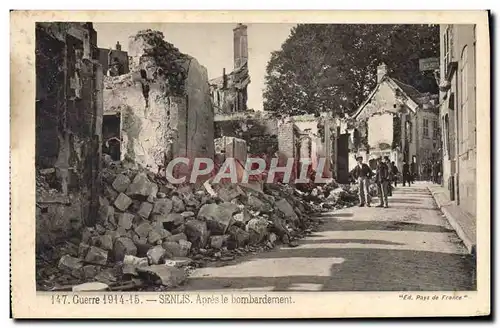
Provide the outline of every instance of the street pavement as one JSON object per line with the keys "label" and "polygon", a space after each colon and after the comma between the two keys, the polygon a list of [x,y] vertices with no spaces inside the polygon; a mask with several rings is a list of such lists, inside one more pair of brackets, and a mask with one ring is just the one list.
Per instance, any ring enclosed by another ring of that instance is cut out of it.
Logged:
{"label": "street pavement", "polygon": [[389,208],[363,207],[353,207],[322,214],[324,222],[318,231],[299,241],[299,246],[294,248],[284,246],[265,252],[239,258],[225,266],[200,268],[194,271],[187,283],[176,290],[205,291],[408,291],[436,291],[475,290],[474,273],[474,261],[437,207],[425,184],[419,183],[410,187],[397,186],[389,200]]}

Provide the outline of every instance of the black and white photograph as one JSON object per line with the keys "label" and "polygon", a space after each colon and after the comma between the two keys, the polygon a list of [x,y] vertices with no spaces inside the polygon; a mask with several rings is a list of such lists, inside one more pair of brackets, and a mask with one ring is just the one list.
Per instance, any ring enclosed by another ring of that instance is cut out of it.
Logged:
{"label": "black and white photograph", "polygon": [[35,210],[33,214],[35,290],[49,296],[51,304],[119,304],[136,304],[259,305],[308,307],[294,298],[297,292],[316,297],[334,292],[397,292],[392,300],[410,308],[426,301],[445,302],[450,308],[478,290],[478,254],[490,246],[478,246],[479,142],[478,66],[483,64],[476,48],[477,24],[407,23],[269,23],[240,20],[232,22],[173,22],[39,21],[34,24],[34,144]]}

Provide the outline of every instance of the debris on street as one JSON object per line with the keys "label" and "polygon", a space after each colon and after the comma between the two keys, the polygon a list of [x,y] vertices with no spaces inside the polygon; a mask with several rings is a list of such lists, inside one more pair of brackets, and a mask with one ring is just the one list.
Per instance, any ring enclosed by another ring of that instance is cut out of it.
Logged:
{"label": "debris on street", "polygon": [[119,162],[111,162],[102,170],[103,193],[100,198],[100,206],[95,226],[82,228],[78,236],[62,244],[55,245],[38,256],[37,262],[40,290],[159,290],[170,289],[184,283],[192,270],[218,262],[228,264],[236,258],[249,253],[261,252],[283,244],[292,247],[298,246],[297,240],[316,230],[321,221],[313,216],[319,212],[351,206],[357,200],[357,191],[354,187],[338,185],[334,182],[300,190],[290,185],[278,184],[265,184],[262,192],[237,184],[220,185],[213,189],[195,185],[173,186],[160,176],[156,176],[145,170],[131,169]]}

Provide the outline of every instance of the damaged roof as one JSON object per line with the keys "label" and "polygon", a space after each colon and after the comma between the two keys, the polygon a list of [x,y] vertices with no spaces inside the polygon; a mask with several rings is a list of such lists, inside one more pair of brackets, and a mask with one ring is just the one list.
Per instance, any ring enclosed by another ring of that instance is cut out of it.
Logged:
{"label": "damaged roof", "polygon": [[[248,86],[250,82],[250,78],[248,68],[248,63],[246,63],[241,66],[230,73],[226,75],[227,79],[227,88],[234,88],[241,90]],[[221,76],[216,78],[209,80],[209,84],[218,88],[223,88],[223,84],[224,78]]]}

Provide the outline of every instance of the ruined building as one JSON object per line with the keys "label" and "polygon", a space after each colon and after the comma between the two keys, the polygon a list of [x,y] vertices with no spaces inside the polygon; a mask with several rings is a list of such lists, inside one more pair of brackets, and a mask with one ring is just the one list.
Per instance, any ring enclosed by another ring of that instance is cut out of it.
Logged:
{"label": "ruined building", "polygon": [[[382,156],[388,156],[401,170],[404,161],[415,164],[418,173],[424,164],[439,159],[440,141],[440,133],[438,101],[438,96],[427,93],[421,93],[412,86],[405,84],[389,75],[385,63],[378,66],[377,74],[378,78],[376,86],[350,119],[353,124],[349,130],[351,143],[349,147],[350,151],[349,164],[351,170],[356,164],[355,157],[358,155],[363,157],[371,166],[375,167],[375,159]],[[348,147],[346,138],[344,148]]]}
{"label": "ruined building", "polygon": [[120,42],[117,42],[114,49],[98,48],[98,56],[99,61],[103,68],[104,75],[112,76],[116,76],[129,73],[129,61],[127,52],[122,50]]}
{"label": "ruined building", "polygon": [[36,199],[37,249],[59,237],[64,239],[84,223],[90,223],[95,216],[99,190],[98,176],[101,156],[102,124],[103,111],[102,86],[103,77],[102,68],[97,59],[98,49],[96,45],[97,35],[91,23],[36,23],[36,153],[35,157],[37,186]]}
{"label": "ruined building", "polygon": [[228,113],[239,112],[247,110],[247,102],[248,96],[247,89],[250,79],[248,68],[248,50],[247,25],[239,24],[233,29],[234,41],[234,64],[233,71],[227,75],[224,68],[222,76],[216,78],[209,81],[212,100],[213,105],[216,113]]}
{"label": "ruined building", "polygon": [[128,49],[130,72],[119,76],[106,76],[104,82],[104,110],[107,115],[114,115],[116,119],[107,121],[103,128],[104,132],[119,127],[119,135],[114,140],[120,143],[119,158],[146,167],[155,172],[161,172],[174,157],[203,157],[214,158],[214,134],[213,111],[208,81],[207,70],[194,58],[181,52],[171,44],[165,41],[162,32],[146,30],[130,37]]}

